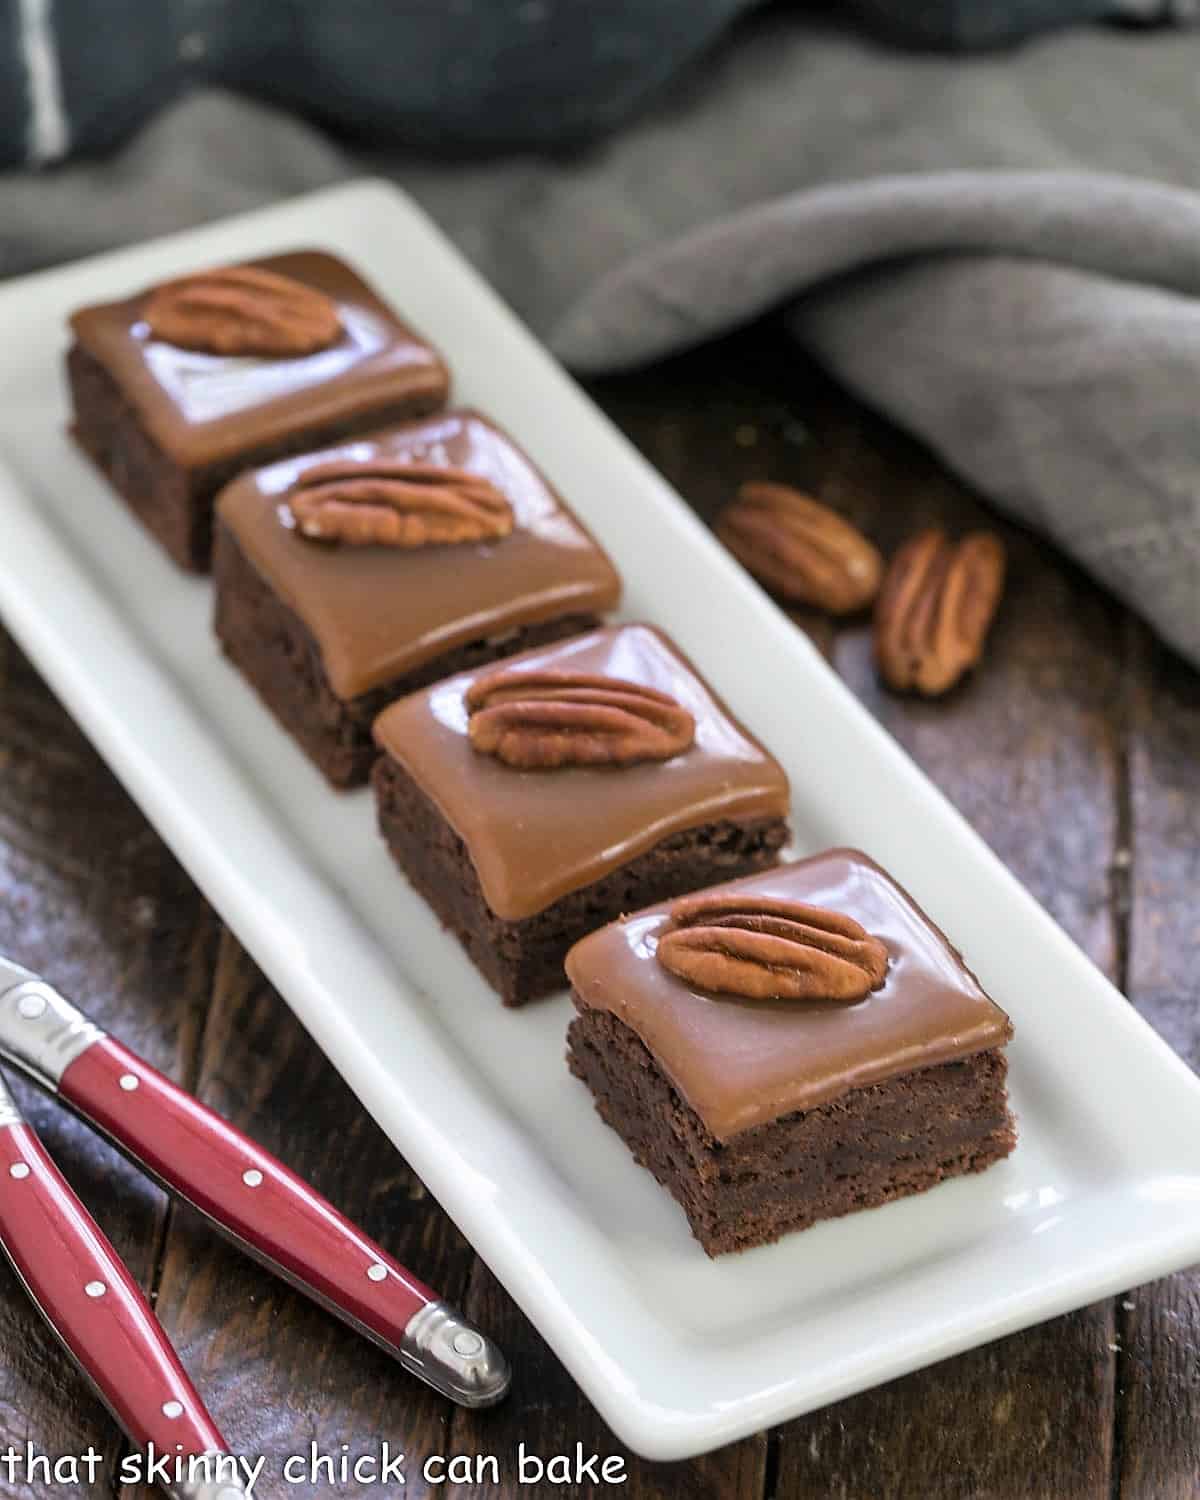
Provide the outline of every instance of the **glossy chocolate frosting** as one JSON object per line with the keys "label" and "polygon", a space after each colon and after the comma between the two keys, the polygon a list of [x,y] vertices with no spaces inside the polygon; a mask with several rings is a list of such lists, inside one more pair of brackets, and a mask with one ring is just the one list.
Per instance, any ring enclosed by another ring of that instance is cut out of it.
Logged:
{"label": "glossy chocolate frosting", "polygon": [[988,998],[957,952],[902,888],[866,855],[842,848],[719,887],[805,902],[850,915],[887,945],[890,963],[884,986],[857,1003],[750,1000],[694,990],[656,961],[657,936],[669,925],[669,902],[611,924],[577,943],[566,959],[567,974],[583,1006],[612,1012],[639,1036],[678,1091],[719,1141],[748,1129],[834,1100],[851,1090],[1004,1045],[1012,1033],[1008,1017]]}
{"label": "glossy chocolate frosting", "polygon": [[626,625],[602,630],[505,660],[505,670],[570,670],[623,678],[670,694],[694,715],[697,730],[691,747],[668,760],[619,766],[572,766],[546,770],[518,770],[470,746],[465,695],[474,681],[495,668],[461,674],[390,705],[375,722],[376,741],[414,778],[466,845],[490,908],[504,920],[531,917],[571,892],[593,883],[670,835],[714,821],[782,818],[789,812],[788,784],[782,769],[736,721],[667,638],[649,625]]}
{"label": "glossy chocolate frosting", "polygon": [[[218,516],[232,531],[247,559],[315,636],[333,692],[345,700],[382,685],[467,642],[577,612],[604,614],[618,603],[621,582],[610,561],[517,446],[486,419],[472,412],[450,412],[400,425],[366,439],[280,462],[242,476],[218,498]],[[514,508],[514,530],[506,537],[479,542],[416,548],[331,545],[303,537],[291,523],[285,496],[298,476],[330,459],[413,458],[468,470],[490,479]]]}
{"label": "glossy chocolate frosting", "polygon": [[152,287],[126,300],[78,310],[70,319],[76,339],[108,372],[137,411],[141,424],[168,455],[187,468],[221,462],[309,429],[365,420],[393,403],[425,398],[428,405],[441,404],[449,389],[449,376],[438,354],[398,318],[347,265],[327,253],[302,250],[245,263],[295,279],[329,296],[336,304],[343,334],[332,346],[306,356],[283,358],[216,355],[185,350],[153,338],[141,314]]}

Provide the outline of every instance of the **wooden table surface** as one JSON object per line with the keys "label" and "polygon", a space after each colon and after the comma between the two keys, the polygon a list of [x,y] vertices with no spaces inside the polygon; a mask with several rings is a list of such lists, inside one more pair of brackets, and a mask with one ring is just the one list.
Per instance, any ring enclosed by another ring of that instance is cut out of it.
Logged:
{"label": "wooden table surface", "polygon": [[[278,1463],[316,1441],[326,1453],[374,1454],[383,1438],[407,1455],[405,1495],[587,1495],[590,1486],[517,1485],[512,1457],[521,1440],[532,1453],[624,1453],[529,1325],[341,1082],[9,639],[0,637],[0,947],[39,969],[142,1053],[278,1154],[502,1341],[517,1367],[512,1398],[489,1414],[464,1414],[402,1375],[380,1354],[233,1251],[60,1110],[23,1087],[17,1092],[50,1149],[156,1303],[158,1314],[236,1451],[273,1456],[257,1495],[402,1493],[396,1486],[286,1487]],[[804,620],[838,671],[1140,1012],[1195,1066],[1200,1048],[1200,679],[1050,547],[1009,526],[1010,586],[984,669],[950,701],[924,705],[887,696],[872,676],[867,627]],[[875,1500],[944,1497],[998,1500],[1189,1500],[1200,1492],[1200,1274],[1188,1271],[931,1368],[690,1463],[662,1466],[629,1459],[625,1484],[603,1492],[706,1500]],[[939,519],[958,529],[992,520],[974,497],[915,446],[838,392],[776,332],[762,327],[650,371],[595,384],[595,396],[682,493],[707,515],[747,476],[808,484],[890,549],[919,524]],[[104,1450],[110,1495],[124,1441],[40,1323],[6,1269],[0,1269],[0,1448],[31,1442],[52,1455]],[[419,1475],[424,1455],[497,1454],[505,1480],[431,1487]],[[3,1496],[67,1492],[0,1481]]]}

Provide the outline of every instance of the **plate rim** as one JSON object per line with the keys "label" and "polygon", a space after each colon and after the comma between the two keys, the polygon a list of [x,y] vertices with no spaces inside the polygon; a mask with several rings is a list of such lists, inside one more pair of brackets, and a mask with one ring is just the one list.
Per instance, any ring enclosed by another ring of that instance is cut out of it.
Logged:
{"label": "plate rim", "polygon": [[[1173,1229],[1095,1256],[1086,1274],[1033,1295],[1005,1298],[982,1320],[931,1339],[915,1335],[903,1349],[823,1383],[798,1377],[791,1385],[723,1412],[680,1410],[651,1398],[598,1342],[552,1283],[528,1245],[488,1219],[487,1195],[475,1203],[456,1174],[471,1170],[419,1110],[394,1100],[387,1111],[367,1101],[394,1094],[394,1081],[378,1059],[331,1022],[327,982],[272,932],[272,903],[234,869],[214,827],[190,808],[161,762],[154,737],[140,745],[69,648],[70,632],[44,605],[46,587],[68,579],[82,609],[131,658],[123,664],[134,681],[167,695],[204,745],[203,770],[247,779],[163,664],[150,655],[135,625],[120,612],[93,571],[17,480],[0,471],[0,509],[14,528],[0,566],[0,615],[119,778],[363,1103],[554,1349],[609,1426],[636,1452],[658,1461],[690,1457],[1158,1275],[1200,1257],[1200,1204]],[[561,375],[652,490],[676,511],[675,521],[754,607],[767,634],[829,676],[825,689],[921,799],[932,796],[1024,907],[1043,938],[1059,946],[1120,1002],[1107,1016],[1200,1114],[1200,1081],[1041,908],[773,603],[731,565],[704,525],[589,399]],[[407,219],[431,237],[486,297],[506,336],[537,343],[401,189],[377,178],[343,184],[126,248],[0,282],[0,304],[51,285],[66,290],[115,269],[197,253],[196,244],[217,244],[229,234],[262,233],[264,248],[283,244],[297,220],[322,214]],[[303,860],[294,885],[326,884]],[[265,818],[259,802],[246,793],[250,813]],[[332,233],[320,237],[353,258]],[[275,828],[266,842],[288,848]]]}

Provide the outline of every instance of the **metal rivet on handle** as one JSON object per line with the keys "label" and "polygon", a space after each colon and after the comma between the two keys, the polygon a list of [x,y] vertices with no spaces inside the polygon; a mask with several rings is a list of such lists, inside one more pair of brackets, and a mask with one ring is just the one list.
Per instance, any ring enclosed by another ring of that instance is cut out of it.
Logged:
{"label": "metal rivet on handle", "polygon": [[458,1354],[465,1357],[472,1357],[479,1354],[484,1346],[483,1340],[479,1334],[465,1330],[455,1335],[453,1341],[453,1347]]}
{"label": "metal rivet on handle", "polygon": [[379,1263],[375,1263],[368,1268],[367,1275],[370,1280],[374,1282],[383,1282],[387,1277],[388,1273],[386,1267]]}
{"label": "metal rivet on handle", "polygon": [[9,1170],[9,1174],[13,1179],[20,1180],[26,1180],[30,1175],[30,1168],[28,1164],[23,1162],[18,1162],[11,1165]]}
{"label": "metal rivet on handle", "polygon": [[47,1008],[47,1002],[44,996],[36,993],[24,995],[18,1002],[18,1013],[23,1019],[30,1020],[38,1019],[43,1016]]}
{"label": "metal rivet on handle", "polygon": [[119,1085],[122,1090],[126,1092],[132,1092],[137,1090],[139,1086],[139,1080],[136,1075],[126,1073],[119,1078]]}
{"label": "metal rivet on handle", "polygon": [[170,1400],[163,1405],[162,1409],[163,1415],[172,1420],[179,1418],[183,1414],[184,1408],[182,1404],[177,1400]]}
{"label": "metal rivet on handle", "polygon": [[89,1298],[96,1299],[103,1297],[107,1290],[106,1284],[98,1279],[85,1284],[85,1293]]}
{"label": "metal rivet on handle", "polygon": [[263,1179],[263,1173],[257,1169],[252,1168],[247,1170],[243,1175],[243,1181],[245,1185],[251,1188],[256,1188],[262,1185]]}

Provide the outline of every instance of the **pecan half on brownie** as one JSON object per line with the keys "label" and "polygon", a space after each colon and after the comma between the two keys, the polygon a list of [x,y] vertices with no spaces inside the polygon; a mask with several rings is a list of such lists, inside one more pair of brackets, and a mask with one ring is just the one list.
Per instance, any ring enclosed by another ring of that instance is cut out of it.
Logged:
{"label": "pecan half on brownie", "polygon": [[501,668],[457,675],[393,704],[375,724],[381,755],[372,773],[382,833],[398,864],[507,1004],[520,1004],[564,986],[563,958],[574,940],[627,909],[773,864],[787,836],[788,786],[782,769],[738,722],[665,635],[649,626],[626,624],[513,657]]}
{"label": "pecan half on brownie", "polygon": [[598,1112],[682,1206],[694,1235],[710,1256],[750,1248],[823,1220],[885,1203],[989,1166],[1011,1153],[1017,1141],[1006,1092],[1009,1017],[987,996],[948,940],[895,881],[862,853],[842,848],[626,916],[577,943],[565,960],[577,1013],[568,1031],[570,1069],[592,1090]]}
{"label": "pecan half on brownie", "polygon": [[345,263],[325,253],[303,250],[236,266],[196,271],[112,303],[82,308],[70,318],[74,341],[66,359],[73,409],[72,434],[139,520],[181,567],[206,572],[212,556],[214,498],[225,484],[245,470],[435,410],[445,404],[450,378],[442,358]]}
{"label": "pecan half on brownie", "polygon": [[217,593],[216,631],[226,652],[287,730],[336,787],[364,783],[376,754],[371,725],[387,704],[442,677],[594,628],[619,599],[620,581],[611,561],[517,445],[486,419],[472,412],[449,412],[244,475],[221,495],[215,562]]}

